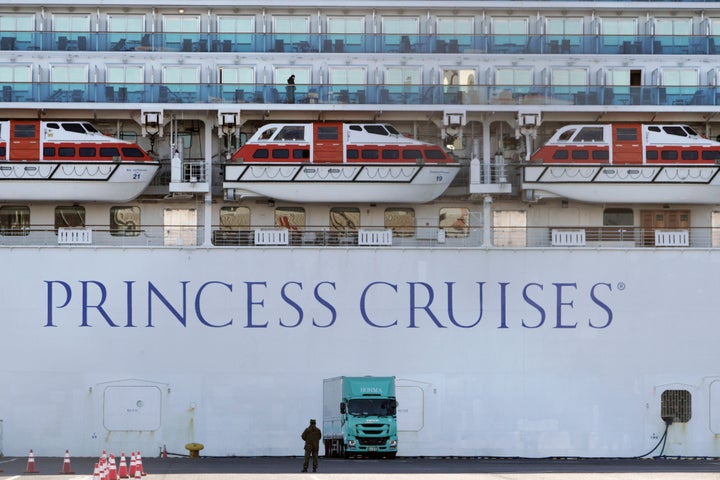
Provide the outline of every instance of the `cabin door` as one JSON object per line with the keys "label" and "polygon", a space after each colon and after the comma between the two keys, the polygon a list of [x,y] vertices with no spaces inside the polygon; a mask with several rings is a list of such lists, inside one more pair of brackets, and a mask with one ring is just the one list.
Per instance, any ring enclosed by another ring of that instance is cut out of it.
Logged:
{"label": "cabin door", "polygon": [[655,230],[662,229],[681,229],[686,230],[690,228],[690,210],[667,210],[645,210],[641,211],[641,222],[642,242],[643,246],[655,246]]}
{"label": "cabin door", "polygon": [[641,124],[622,124],[618,125],[613,125],[613,145],[612,164],[638,164],[643,162],[643,158],[641,128]]}
{"label": "cabin door", "polygon": [[314,142],[313,155],[313,163],[344,163],[343,124],[339,122],[335,123],[318,123],[313,125],[313,138]]}
{"label": "cabin door", "polygon": [[40,121],[11,121],[10,144],[10,154],[9,159],[12,161],[38,161],[40,158]]}

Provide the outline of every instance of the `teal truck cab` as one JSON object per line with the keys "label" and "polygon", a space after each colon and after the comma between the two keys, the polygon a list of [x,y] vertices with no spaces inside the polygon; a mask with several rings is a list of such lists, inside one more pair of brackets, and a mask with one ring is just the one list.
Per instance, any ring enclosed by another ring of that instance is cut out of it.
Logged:
{"label": "teal truck cab", "polygon": [[326,455],[331,456],[377,455],[393,458],[397,455],[397,427],[396,416],[397,404],[395,394],[395,377],[337,377],[324,380],[323,391],[323,436]]}

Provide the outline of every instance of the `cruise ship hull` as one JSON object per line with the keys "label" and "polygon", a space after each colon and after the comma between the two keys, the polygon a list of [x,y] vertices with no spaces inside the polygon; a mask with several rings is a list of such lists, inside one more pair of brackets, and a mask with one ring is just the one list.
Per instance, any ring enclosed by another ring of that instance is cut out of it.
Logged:
{"label": "cruise ship hull", "polygon": [[661,409],[663,391],[682,390],[693,396],[692,422],[668,426],[665,455],[720,456],[720,376],[715,336],[718,280],[712,267],[720,262],[719,252],[708,250],[580,250],[569,253],[566,249],[419,249],[410,256],[389,248],[312,248],[232,249],[132,248],[132,261],[123,248],[16,248],[0,250],[4,271],[16,273],[3,289],[2,385],[6,386],[0,399],[0,431],[4,455],[61,455],[66,448],[78,456],[93,456],[99,451],[141,450],[144,456],[156,456],[162,448],[181,453],[188,442],[204,443],[206,455],[300,455],[299,435],[309,418],[322,418],[322,379],[340,375],[393,375],[397,377],[399,456],[422,455],[627,457],[646,454],[661,439],[665,429]]}

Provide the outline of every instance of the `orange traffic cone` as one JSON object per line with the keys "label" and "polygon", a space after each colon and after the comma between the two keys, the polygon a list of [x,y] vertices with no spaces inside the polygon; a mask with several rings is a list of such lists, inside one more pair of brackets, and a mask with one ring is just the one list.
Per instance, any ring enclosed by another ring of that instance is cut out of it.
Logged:
{"label": "orange traffic cone", "polygon": [[116,480],[118,479],[116,463],[114,455],[110,454],[109,457],[109,467],[108,480]]}
{"label": "orange traffic cone", "polygon": [[29,455],[26,470],[24,473],[38,473],[40,472],[36,469],[34,456],[32,448],[29,453]]}
{"label": "orange traffic cone", "polygon": [[129,470],[129,474],[130,478],[134,478],[135,477],[135,473],[137,469],[136,459],[135,456],[135,452],[131,452],[131,457]]}
{"label": "orange traffic cone", "polygon": [[124,452],[122,454],[121,452],[120,464],[118,470],[118,477],[121,478],[129,478],[126,459]]}
{"label": "orange traffic cone", "polygon": [[64,458],[62,469],[60,472],[62,474],[73,474],[76,472],[72,471],[70,459],[69,452],[67,449]]}
{"label": "orange traffic cone", "polygon": [[134,479],[137,480],[142,478],[141,475],[141,473],[139,469],[138,468],[135,472],[135,474]]}
{"label": "orange traffic cone", "polygon": [[147,474],[146,473],[143,468],[141,455],[139,451],[138,451],[136,455],[136,469],[140,472],[141,476],[145,476]]}
{"label": "orange traffic cone", "polygon": [[164,443],[161,457],[164,458],[168,458],[167,449],[166,450],[166,446]]}
{"label": "orange traffic cone", "polygon": [[100,478],[99,468],[99,464],[97,463],[95,463],[94,467],[93,480],[99,480]]}

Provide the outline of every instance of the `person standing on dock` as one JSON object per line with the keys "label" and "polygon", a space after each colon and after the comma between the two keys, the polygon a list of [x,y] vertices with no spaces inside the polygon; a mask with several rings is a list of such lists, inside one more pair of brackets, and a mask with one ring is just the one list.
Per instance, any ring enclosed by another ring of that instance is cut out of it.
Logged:
{"label": "person standing on dock", "polygon": [[320,429],[316,427],[316,420],[311,418],[310,424],[302,433],[301,437],[305,442],[305,447],[304,460],[302,472],[307,472],[309,464],[310,457],[312,454],[313,466],[313,472],[316,472],[318,467],[318,460],[319,444],[322,437],[322,434]]}

